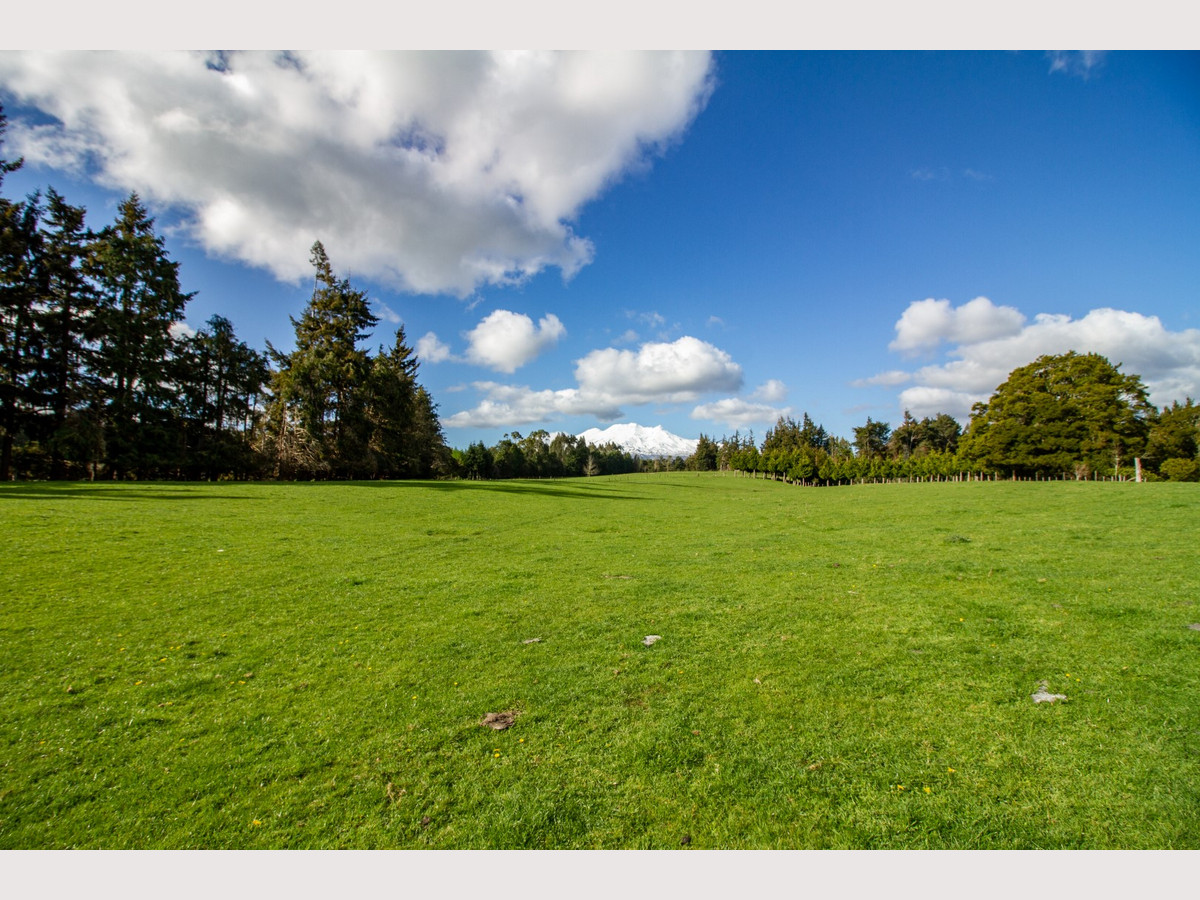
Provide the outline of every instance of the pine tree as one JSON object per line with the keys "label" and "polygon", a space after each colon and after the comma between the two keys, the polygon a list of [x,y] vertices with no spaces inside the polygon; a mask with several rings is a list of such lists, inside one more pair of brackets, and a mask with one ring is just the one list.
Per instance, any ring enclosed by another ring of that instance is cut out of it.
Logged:
{"label": "pine tree", "polygon": [[170,358],[174,348],[171,325],[182,318],[189,295],[182,293],[178,278],[178,264],[167,257],[162,238],[155,234],[154,223],[135,192],[121,204],[116,222],[102,230],[93,244],[87,268],[98,290],[96,315],[99,338],[96,356],[96,374],[104,385],[107,462],[116,478],[133,472],[141,476],[154,474],[172,461],[163,451],[170,446],[167,407],[171,402]]}
{"label": "pine tree", "polygon": [[279,369],[272,383],[276,401],[270,417],[280,470],[302,474],[340,477],[369,474],[368,451],[369,431],[366,413],[370,364],[368,354],[356,346],[378,322],[370,310],[365,292],[353,289],[347,279],[336,278],[323,245],[317,240],[312,248],[311,262],[316,270],[314,292],[301,319],[291,318],[296,337],[296,350],[284,355],[267,346]]}
{"label": "pine tree", "polygon": [[84,226],[85,209],[68,204],[53,188],[48,188],[39,282],[41,292],[37,324],[42,337],[43,350],[34,382],[41,407],[49,412],[41,431],[51,458],[50,477],[57,479],[69,477],[73,464],[95,466],[102,451],[95,381],[91,376],[96,329],[95,292],[82,268],[93,236]]}
{"label": "pine tree", "polygon": [[[42,209],[39,196],[35,193],[25,201],[14,203],[0,198],[0,480],[8,480],[12,477],[14,447],[19,439],[27,442],[33,421],[34,397],[30,381],[40,350],[36,321],[38,290],[38,264],[41,252],[39,226]],[[0,161],[0,174],[15,170],[15,164]]]}
{"label": "pine tree", "polygon": [[371,364],[370,397],[367,413],[371,428],[370,445],[373,474],[382,477],[417,477],[422,474],[420,437],[417,433],[417,388],[416,375],[419,364],[412,348],[408,346],[404,327],[399,326],[392,349],[385,353],[382,348]]}

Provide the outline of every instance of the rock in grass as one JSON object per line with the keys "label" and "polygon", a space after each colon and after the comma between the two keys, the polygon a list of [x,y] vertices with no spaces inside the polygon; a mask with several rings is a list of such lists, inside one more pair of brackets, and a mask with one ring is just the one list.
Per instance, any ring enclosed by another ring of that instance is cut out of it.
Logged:
{"label": "rock in grass", "polygon": [[1052,694],[1048,692],[1048,682],[1044,680],[1038,684],[1038,691],[1031,695],[1033,702],[1036,703],[1048,702],[1052,703],[1058,700],[1064,700],[1068,699],[1066,695],[1058,694]]}
{"label": "rock in grass", "polygon": [[516,715],[516,710],[510,710],[499,713],[491,712],[486,713],[480,723],[483,726],[489,727],[495,730],[504,730],[510,727],[514,722]]}
{"label": "rock in grass", "polygon": [[657,641],[661,640],[661,636],[657,635],[647,635],[643,640],[643,644],[648,647],[652,645]]}

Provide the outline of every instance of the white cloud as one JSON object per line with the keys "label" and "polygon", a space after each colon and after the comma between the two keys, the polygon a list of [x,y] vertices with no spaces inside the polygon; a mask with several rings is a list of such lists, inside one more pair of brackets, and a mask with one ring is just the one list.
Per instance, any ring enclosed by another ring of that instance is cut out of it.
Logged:
{"label": "white cloud", "polygon": [[645,312],[639,312],[631,310],[626,310],[625,314],[627,318],[636,320],[653,328],[661,327],[666,324],[666,319],[659,313],[655,311]]}
{"label": "white cloud", "polygon": [[770,405],[742,398],[725,398],[714,402],[699,405],[692,410],[690,417],[694,419],[701,419],[724,423],[737,428],[757,424],[767,424],[776,422],[780,417],[790,415],[791,407],[776,408]]}
{"label": "white cloud", "polygon": [[443,425],[448,428],[467,427],[483,428],[506,427],[546,422],[568,416],[591,415],[606,422],[620,417],[621,411],[618,407],[610,405],[602,398],[587,396],[577,389],[549,390],[536,391],[524,386],[512,386],[489,382],[476,382],[471,386],[487,395],[475,408],[458,412],[443,420]]}
{"label": "white cloud", "polygon": [[944,341],[962,344],[975,343],[1018,333],[1025,320],[1024,316],[1013,307],[995,306],[987,297],[978,297],[959,307],[953,309],[949,300],[929,298],[911,303],[894,327],[898,336],[888,345],[890,350],[910,354],[932,349]]}
{"label": "white cloud", "polygon": [[708,319],[706,324],[710,327],[717,327],[724,328],[725,324],[723,319],[715,315],[711,315]]}
{"label": "white cloud", "polygon": [[464,335],[470,344],[465,355],[466,361],[506,373],[511,373],[532,360],[544,349],[559,340],[567,332],[562,323],[553,313],[542,317],[536,327],[529,316],[505,310],[496,310],[483,319],[474,329]]}
{"label": "white cloud", "polygon": [[384,303],[378,300],[372,301],[378,310],[378,318],[383,321],[393,324],[402,324],[402,319],[397,313]]}
{"label": "white cloud", "polygon": [[901,409],[906,409],[918,419],[935,416],[943,412],[958,420],[965,425],[970,417],[970,412],[974,403],[986,399],[990,394],[982,396],[939,387],[917,386],[901,391],[899,397]]}
{"label": "white cloud", "polygon": [[36,106],[59,122],[32,126],[10,116],[9,148],[30,162],[80,171],[117,190],[136,190],[153,205],[173,204],[189,213],[188,231],[209,253],[268,269],[279,279],[294,281],[308,275],[309,246],[320,238],[337,266],[405,290],[468,295],[480,285],[517,283],[548,267],[559,267],[567,278],[592,259],[594,246],[570,227],[583,205],[680,136],[704,105],[712,88],[712,59],[707,53],[248,52],[237,53],[16,51],[0,53],[0,84],[23,104]]}
{"label": "white cloud", "polygon": [[423,362],[438,363],[451,359],[451,351],[449,346],[440,341],[435,332],[430,331],[417,340],[415,347],[416,354]]}
{"label": "white cloud", "polygon": [[909,382],[913,377],[912,373],[899,370],[891,370],[870,377],[851,381],[851,386],[856,387],[879,386],[895,386]]}
{"label": "white cloud", "polygon": [[[914,323],[910,333],[929,336],[954,333],[959,342],[946,352],[952,358],[943,363],[926,365],[910,373],[891,371],[856,384],[898,385],[909,381],[913,384],[898,395],[902,406],[919,418],[945,411],[966,423],[972,403],[986,400],[1013,370],[1042,356],[1070,352],[1102,354],[1125,373],[1140,375],[1153,403],[1159,406],[1190,396],[1200,396],[1200,328],[1173,332],[1166,329],[1158,317],[1108,308],[1094,309],[1078,320],[1063,314],[1039,314],[1012,333],[1003,333],[1009,326],[993,328],[1000,333],[990,339],[977,339],[1002,320],[981,307],[982,313],[974,324],[965,325],[951,317],[951,328],[939,331],[935,323],[922,330]],[[930,314],[929,323],[948,308],[947,301],[922,301],[926,306],[912,304],[897,324],[897,332],[915,306]],[[1004,306],[1010,321],[1020,313]],[[946,303],[945,307],[930,308],[930,304]]]}
{"label": "white cloud", "polygon": [[775,379],[770,379],[755,389],[750,395],[750,399],[770,403],[782,402],[787,396],[787,387],[782,381]]}
{"label": "white cloud", "polygon": [[742,369],[724,351],[687,335],[671,343],[647,343],[636,351],[611,349],[594,350],[576,362],[575,375],[579,387],[559,390],[534,390],[528,387],[503,385],[493,382],[478,382],[473,387],[486,395],[475,408],[456,413],[443,421],[447,427],[499,427],[548,422],[564,416],[588,415],[607,422],[623,416],[622,405],[664,404],[695,401],[705,393],[737,391],[742,387]]}
{"label": "white cloud", "polygon": [[743,377],[741,367],[725,352],[708,343],[688,335],[669,343],[646,343],[636,351],[611,348],[595,350],[576,362],[575,375],[582,390],[589,394],[614,398],[616,402],[635,403],[693,401],[706,392],[731,392],[741,389]]}
{"label": "white cloud", "polygon": [[627,329],[624,333],[617,337],[613,342],[614,345],[621,344],[629,344],[636,343],[639,339],[639,334],[635,331],[631,329]]}
{"label": "white cloud", "polygon": [[1048,51],[1046,55],[1050,62],[1049,73],[1061,72],[1087,80],[1095,69],[1099,69],[1104,63],[1107,51],[1090,50],[1072,51],[1055,50]]}
{"label": "white cloud", "polygon": [[910,176],[913,180],[922,181],[947,180],[950,176],[949,170],[945,167],[936,168],[928,167],[920,167],[910,171]]}
{"label": "white cloud", "polygon": [[171,336],[177,340],[194,337],[198,332],[184,321],[176,321],[171,323],[168,329]]}

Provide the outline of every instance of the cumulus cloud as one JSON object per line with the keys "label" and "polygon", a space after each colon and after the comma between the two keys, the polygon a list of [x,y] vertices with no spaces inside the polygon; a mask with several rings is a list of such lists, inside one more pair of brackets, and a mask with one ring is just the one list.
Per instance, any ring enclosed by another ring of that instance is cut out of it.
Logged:
{"label": "cumulus cloud", "polygon": [[542,317],[536,326],[529,316],[505,310],[496,310],[483,319],[474,329],[464,335],[469,343],[465,356],[466,361],[487,367],[499,372],[510,373],[529,362],[543,350],[560,339],[567,332],[562,323],[553,313]]}
{"label": "cumulus cloud", "polygon": [[592,259],[594,247],[570,226],[583,206],[616,180],[676,140],[703,107],[712,88],[712,60],[708,53],[312,52],[266,53],[13,51],[0,54],[0,84],[23,104],[34,106],[58,121],[32,125],[10,115],[9,148],[30,163],[71,169],[118,190],[135,190],[153,204],[183,209],[189,234],[211,254],[267,269],[283,281],[306,277],[309,246],[319,238],[340,267],[407,291],[467,296],[480,285],[517,283],[551,266],[569,277]]}
{"label": "cumulus cloud", "polygon": [[490,382],[477,382],[473,387],[486,395],[475,408],[456,413],[443,421],[447,427],[493,427],[540,423],[571,415],[590,415],[602,421],[612,421],[623,415],[622,406],[696,401],[705,393],[738,391],[743,382],[742,368],[720,349],[687,335],[671,343],[646,343],[637,350],[596,349],[575,362],[576,388],[557,390],[536,390],[523,386],[511,386]]}
{"label": "cumulus cloud", "polygon": [[787,398],[787,387],[783,382],[777,379],[770,379],[758,387],[751,393],[750,398],[756,400],[768,403],[774,403],[781,402]]}
{"label": "cumulus cloud", "polygon": [[978,297],[959,307],[952,307],[949,300],[929,298],[911,303],[895,325],[896,337],[889,345],[890,350],[911,354],[932,349],[945,341],[962,344],[970,344],[1019,333],[1026,318],[1016,308],[994,305],[987,297]]}
{"label": "cumulus cloud", "polygon": [[595,350],[576,362],[575,376],[582,390],[589,394],[614,398],[619,402],[636,404],[654,402],[683,402],[695,400],[703,393],[736,391],[742,387],[743,376],[741,368],[727,353],[708,343],[688,335],[669,343],[646,343],[636,351],[611,348]]}
{"label": "cumulus cloud", "polygon": [[415,347],[416,355],[423,361],[431,363],[439,363],[451,359],[451,352],[450,347],[441,341],[434,332],[430,331],[417,340]]}
{"label": "cumulus cloud", "polygon": [[781,380],[771,379],[758,387],[746,397],[731,397],[696,406],[690,414],[691,418],[724,423],[736,428],[757,424],[773,423],[781,417],[792,414],[791,408],[772,405],[780,403],[787,398],[787,387]]}
{"label": "cumulus cloud", "polygon": [[[898,335],[907,317],[913,334],[931,339],[953,339],[959,342],[947,351],[948,361],[924,366],[911,372],[891,371],[857,383],[861,384],[894,385],[911,382],[899,395],[900,404],[918,417],[944,412],[966,423],[973,403],[986,400],[1013,370],[1042,356],[1069,352],[1098,353],[1121,366],[1123,373],[1140,375],[1153,403],[1160,406],[1189,396],[1200,397],[1200,328],[1169,332],[1158,317],[1109,308],[1094,309],[1080,319],[1060,314],[1037,314],[1033,321],[1011,330],[1013,321],[1025,322],[1018,312],[1005,306],[1008,323],[983,306],[975,325],[965,325],[950,315],[950,326],[939,331],[938,320],[945,324],[946,307],[930,307],[943,301],[927,301],[911,304],[897,324]],[[919,326],[926,314],[931,325],[923,329]],[[909,317],[915,306],[920,308],[921,316]],[[984,340],[980,335],[995,331],[995,336]]]}
{"label": "cumulus cloud", "polygon": [[714,402],[696,406],[690,414],[691,418],[724,423],[736,428],[759,424],[774,423],[781,417],[791,415],[791,407],[780,408],[743,398],[725,398]]}
{"label": "cumulus cloud", "polygon": [[458,412],[443,420],[443,425],[448,428],[467,427],[483,428],[508,427],[545,422],[573,415],[592,415],[604,421],[614,420],[622,414],[619,408],[608,404],[601,398],[587,396],[577,389],[549,390],[534,390],[528,387],[505,385],[492,382],[476,382],[472,386],[486,396],[475,408]]}

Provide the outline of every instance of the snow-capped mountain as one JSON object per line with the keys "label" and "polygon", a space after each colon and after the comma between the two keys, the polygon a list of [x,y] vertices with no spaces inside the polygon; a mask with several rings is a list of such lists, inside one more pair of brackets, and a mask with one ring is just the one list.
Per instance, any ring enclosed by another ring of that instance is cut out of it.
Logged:
{"label": "snow-capped mountain", "polygon": [[697,439],[688,439],[680,437],[667,431],[660,426],[647,427],[632,423],[613,425],[603,430],[592,428],[578,435],[590,445],[614,443],[633,456],[644,458],[673,457],[677,456],[686,458],[695,452],[698,443]]}

